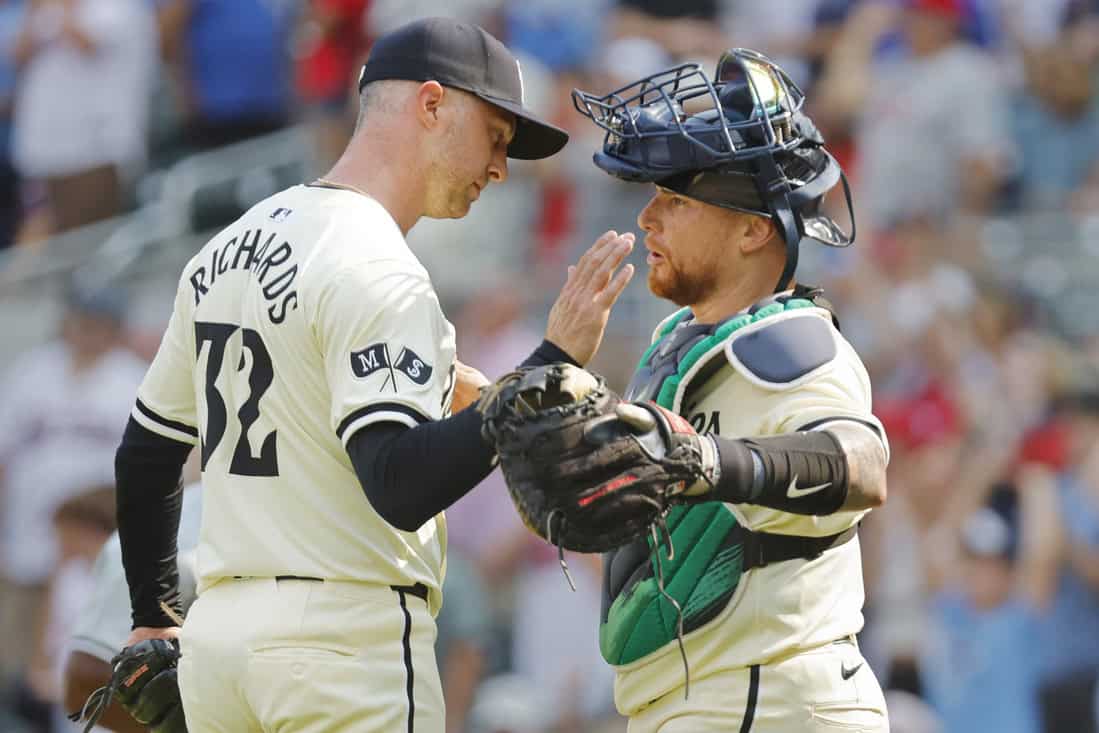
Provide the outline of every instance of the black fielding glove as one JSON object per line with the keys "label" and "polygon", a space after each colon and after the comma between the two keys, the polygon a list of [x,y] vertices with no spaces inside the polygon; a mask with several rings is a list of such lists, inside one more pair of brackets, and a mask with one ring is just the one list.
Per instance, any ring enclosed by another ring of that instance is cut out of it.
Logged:
{"label": "black fielding glove", "polygon": [[486,388],[477,406],[484,418],[484,433],[495,445],[513,502],[529,529],[560,548],[589,553],[608,551],[648,534],[673,504],[682,502],[712,480],[705,467],[714,467],[716,454],[711,438],[697,435],[686,420],[653,404],[624,402],[597,376],[571,365],[557,364],[515,371]]}
{"label": "black fielding glove", "polygon": [[177,642],[151,638],[126,648],[112,660],[112,675],[108,684],[91,695],[82,710],[69,716],[75,723],[87,718],[86,733],[93,728],[114,698],[140,724],[146,726],[151,733],[187,733],[177,678],[177,666],[180,655]]}

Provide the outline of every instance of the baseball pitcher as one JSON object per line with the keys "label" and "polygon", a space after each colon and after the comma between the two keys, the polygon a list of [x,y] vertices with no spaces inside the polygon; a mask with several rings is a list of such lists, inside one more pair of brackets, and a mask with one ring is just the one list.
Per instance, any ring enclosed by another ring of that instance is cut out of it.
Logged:
{"label": "baseball pitcher", "polygon": [[[467,406],[486,379],[455,360],[455,337],[427,272],[404,240],[420,217],[461,218],[487,185],[507,179],[507,158],[539,159],[557,153],[568,134],[535,118],[524,106],[521,68],[505,46],[481,28],[442,17],[413,22],[376,40],[360,77],[360,122],[341,158],[324,178],[284,190],[260,202],[205,245],[181,274],[170,324],[139,392],[116,462],[121,546],[134,613],[129,646],[181,636],[170,610],[179,611],[175,539],[179,513],[178,471],[193,444],[200,449],[204,503],[198,550],[198,595],[182,631],[178,675],[187,727],[203,733],[442,732],[446,720],[434,647],[447,541],[443,510],[479,483],[494,468],[494,449],[481,437],[482,413]],[[633,240],[610,232],[579,261],[551,312],[546,341],[526,361],[532,365],[570,359],[586,363],[598,347],[610,310],[633,270],[619,267]]]}

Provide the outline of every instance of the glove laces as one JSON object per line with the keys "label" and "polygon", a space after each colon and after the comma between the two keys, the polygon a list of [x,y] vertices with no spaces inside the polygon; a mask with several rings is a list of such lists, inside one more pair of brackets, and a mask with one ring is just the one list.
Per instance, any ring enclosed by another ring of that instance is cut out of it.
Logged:
{"label": "glove laces", "polygon": [[554,529],[557,525],[554,520],[560,518],[562,522],[566,519],[559,508],[555,508],[549,512],[546,521],[547,525],[546,530],[546,540],[557,547],[559,564],[572,592],[576,592],[577,588],[568,568],[565,558],[563,545],[553,540],[554,534]]}
{"label": "glove laces", "polygon": [[681,604],[666,591],[660,550],[661,534],[667,543],[667,558],[669,562],[673,561],[675,556],[674,546],[670,532],[667,526],[665,514],[661,514],[658,520],[650,526],[650,531],[653,542],[651,556],[656,567],[656,577],[658,591],[662,597],[670,603],[676,612],[676,639],[684,670],[684,683],[685,699],[689,699],[690,674],[689,665],[684,642],[684,616]]}
{"label": "glove laces", "polygon": [[68,719],[76,724],[86,719],[87,721],[82,733],[89,733],[97,724],[110,705],[116,692],[116,683],[112,680],[109,684],[101,687],[92,692],[84,704],[80,711],[67,715]]}

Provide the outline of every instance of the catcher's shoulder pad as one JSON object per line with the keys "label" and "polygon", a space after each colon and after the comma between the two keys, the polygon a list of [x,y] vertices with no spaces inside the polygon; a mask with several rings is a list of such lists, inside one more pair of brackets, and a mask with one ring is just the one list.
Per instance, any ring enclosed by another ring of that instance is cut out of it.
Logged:
{"label": "catcher's shoulder pad", "polygon": [[782,303],[774,303],[741,318],[750,320],[733,331],[723,350],[733,368],[752,383],[769,390],[783,390],[795,388],[811,379],[832,364],[839,351],[837,341],[838,335],[829,312],[807,300],[792,299]]}

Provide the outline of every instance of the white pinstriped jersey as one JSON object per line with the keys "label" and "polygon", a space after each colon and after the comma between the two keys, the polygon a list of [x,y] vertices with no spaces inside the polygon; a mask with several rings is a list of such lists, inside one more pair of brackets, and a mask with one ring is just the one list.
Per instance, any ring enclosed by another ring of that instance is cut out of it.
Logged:
{"label": "white pinstriped jersey", "polygon": [[369,505],[346,451],[347,440],[359,429],[381,420],[413,425],[447,416],[453,387],[454,331],[443,313],[427,273],[409,249],[393,218],[377,201],[349,190],[297,185],[262,201],[206,244],[186,266],[180,279],[173,314],[157,355],[140,388],[133,417],[145,427],[167,437],[201,445],[205,505],[198,554],[199,593],[222,577],[291,575],[403,585],[421,582],[430,589],[432,610],[439,608],[445,546],[445,524],[442,513],[415,532],[401,532],[384,521]]}

